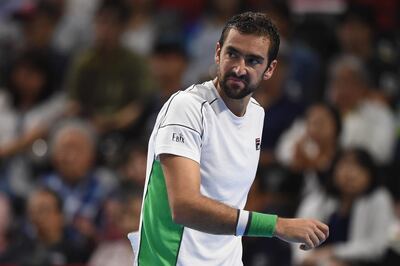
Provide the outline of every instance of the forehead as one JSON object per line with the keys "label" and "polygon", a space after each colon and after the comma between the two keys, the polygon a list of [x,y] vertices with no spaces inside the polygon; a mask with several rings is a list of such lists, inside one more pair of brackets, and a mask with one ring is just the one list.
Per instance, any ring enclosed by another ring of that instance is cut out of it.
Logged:
{"label": "forehead", "polygon": [[245,34],[240,32],[234,28],[233,28],[228,31],[223,47],[227,47],[230,46],[235,48],[243,53],[257,55],[265,58],[268,56],[268,52],[270,45],[270,41],[268,36],[261,36],[253,34]]}
{"label": "forehead", "polygon": [[39,191],[41,192],[37,192],[30,198],[29,203],[30,206],[38,206],[38,205],[42,206],[43,204],[47,205],[52,204],[54,203],[55,205],[56,200],[53,195],[50,194],[50,193]]}

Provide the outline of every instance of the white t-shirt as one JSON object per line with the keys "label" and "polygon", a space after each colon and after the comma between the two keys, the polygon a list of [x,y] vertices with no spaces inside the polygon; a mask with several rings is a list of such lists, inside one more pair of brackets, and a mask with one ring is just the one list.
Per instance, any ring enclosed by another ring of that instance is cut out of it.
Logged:
{"label": "white t-shirt", "polygon": [[254,99],[250,100],[244,116],[238,117],[231,112],[220,97],[212,81],[208,81],[200,85],[193,85],[184,91],[180,91],[171,96],[160,112],[150,139],[149,144],[145,192],[142,209],[139,250],[137,258],[140,265],[242,265],[242,251],[241,238],[231,235],[217,235],[209,234],[176,224],[172,221],[165,184],[164,176],[158,159],[159,155],[165,153],[181,156],[194,160],[200,164],[201,184],[201,193],[205,196],[238,209],[244,209],[248,193],[255,176],[259,158],[261,138],[264,118],[264,110]]}

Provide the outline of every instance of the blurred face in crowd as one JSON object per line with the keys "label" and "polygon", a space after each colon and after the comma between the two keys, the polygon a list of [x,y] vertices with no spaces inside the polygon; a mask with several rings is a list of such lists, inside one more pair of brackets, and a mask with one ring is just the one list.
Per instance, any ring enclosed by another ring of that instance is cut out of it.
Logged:
{"label": "blurred face in crowd", "polygon": [[339,109],[341,113],[345,113],[356,107],[363,98],[365,94],[367,89],[359,74],[348,66],[343,66],[340,68],[336,69],[331,78],[329,86],[330,99],[333,104]]}
{"label": "blurred face in crowd", "polygon": [[270,78],[276,66],[277,61],[275,59],[268,67],[268,52],[270,45],[270,41],[268,37],[249,34],[242,34],[235,29],[230,29],[226,37],[222,48],[218,42],[216,50],[215,60],[218,67],[218,84],[223,93],[229,98],[234,99],[241,99],[253,93],[259,86],[262,79],[266,80]]}
{"label": "blurred face in crowd", "polygon": [[333,143],[336,138],[336,127],[334,118],[328,109],[322,105],[314,105],[308,110],[306,120],[306,128],[308,136],[312,138],[316,142],[320,144]]}
{"label": "blurred face in crowd", "polygon": [[[169,84],[171,83],[176,84],[175,80],[178,80],[178,83],[181,84],[182,78],[187,66],[187,62],[185,56],[176,52],[167,52],[163,53],[157,53],[153,55],[150,62],[151,64],[152,75],[156,78],[162,88],[165,88],[164,84]],[[175,92],[181,88],[179,87],[168,93],[171,94]]]}
{"label": "blurred face in crowd", "polygon": [[341,158],[336,166],[334,173],[334,183],[342,195],[354,198],[360,195],[365,192],[368,188],[372,178],[367,170],[359,164],[354,154],[348,153]]}
{"label": "blurred face in crowd", "polygon": [[26,99],[30,99],[34,100],[38,98],[44,87],[46,80],[44,73],[30,65],[22,63],[16,66],[11,74],[12,82],[19,96]]}
{"label": "blurred face in crowd", "polygon": [[71,183],[79,182],[88,172],[92,167],[94,157],[95,149],[94,145],[87,134],[76,128],[64,128],[59,132],[55,139],[53,154],[53,159],[55,167],[61,176],[67,181]]}
{"label": "blurred face in crowd", "polygon": [[39,13],[34,16],[30,21],[26,23],[26,35],[30,44],[34,47],[41,48],[49,46],[51,42],[53,36],[54,28],[56,25],[56,21],[45,14],[39,12]]}
{"label": "blurred face in crowd", "polygon": [[118,46],[120,42],[120,37],[124,29],[124,25],[118,17],[116,13],[111,10],[106,9],[99,12],[96,17],[95,22],[95,37],[96,45],[101,48],[106,49],[112,49]]}
{"label": "blurred face in crowd", "polygon": [[360,54],[360,52],[365,50],[364,47],[369,47],[371,41],[372,35],[372,31],[369,26],[358,19],[353,18],[345,22],[339,27],[338,32],[338,37],[341,47],[344,51],[356,54]]}
{"label": "blurred face in crowd", "polygon": [[34,193],[28,200],[28,212],[29,218],[32,223],[38,231],[40,235],[48,233],[49,231],[54,232],[61,232],[63,229],[63,218],[62,211],[59,207],[56,198],[51,193],[44,191],[39,191]]}
{"label": "blurred face in crowd", "polygon": [[134,182],[137,186],[144,186],[146,174],[146,169],[147,155],[146,151],[138,150],[132,150],[130,153],[127,161],[122,168],[122,173],[126,179],[127,179]]}

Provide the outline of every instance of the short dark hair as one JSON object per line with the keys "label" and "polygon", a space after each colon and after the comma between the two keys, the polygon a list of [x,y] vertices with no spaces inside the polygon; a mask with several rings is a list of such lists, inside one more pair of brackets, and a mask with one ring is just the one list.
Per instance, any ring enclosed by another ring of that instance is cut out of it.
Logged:
{"label": "short dark hair", "polygon": [[270,41],[270,45],[268,53],[268,65],[277,58],[280,42],[280,37],[277,28],[267,16],[266,14],[258,12],[246,12],[234,16],[228,20],[222,31],[219,41],[220,46],[222,47],[226,38],[228,34],[231,29],[235,29],[244,34],[252,34],[262,36],[267,36]]}
{"label": "short dark hair", "polygon": [[323,101],[317,101],[319,102],[315,102],[309,107],[308,111],[312,108],[316,106],[319,106],[323,108],[328,111],[332,118],[334,122],[335,126],[335,132],[336,142],[337,142],[341,135],[342,131],[342,127],[343,127],[342,123],[342,119],[339,111],[335,106],[327,102]]}
{"label": "short dark hair", "polygon": [[54,84],[55,82],[54,71],[51,66],[51,63],[49,55],[46,50],[40,49],[31,49],[24,52],[12,61],[8,74],[6,78],[7,89],[12,97],[12,102],[14,106],[18,107],[21,101],[22,96],[21,96],[16,88],[17,84],[15,82],[13,78],[13,73],[16,69],[21,68],[28,69],[36,72],[40,74],[44,79],[44,83],[36,100],[35,98],[36,103],[40,103],[48,99],[55,92],[55,88]]}
{"label": "short dark hair", "polygon": [[34,195],[35,194],[43,193],[51,196],[55,200],[56,206],[57,211],[62,213],[63,211],[63,200],[58,193],[49,187],[45,186],[41,186],[35,191]]}
{"label": "short dark hair", "polygon": [[348,156],[352,156],[357,164],[368,172],[368,174],[370,177],[370,182],[367,188],[364,193],[365,196],[371,193],[377,188],[381,186],[381,181],[378,174],[378,170],[374,160],[370,154],[364,149],[359,147],[354,147],[352,148],[345,149],[338,153],[337,157],[334,159],[333,166],[328,177],[326,189],[327,193],[334,197],[339,197],[340,193],[337,188],[334,181],[335,170],[337,167],[340,161]]}

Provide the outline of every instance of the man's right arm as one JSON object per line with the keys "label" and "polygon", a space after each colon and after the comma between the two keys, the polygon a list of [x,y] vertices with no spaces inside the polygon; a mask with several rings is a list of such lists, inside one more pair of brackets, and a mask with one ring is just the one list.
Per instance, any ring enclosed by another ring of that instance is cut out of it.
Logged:
{"label": "man's right arm", "polygon": [[[169,204],[171,209],[172,217],[175,223],[181,224],[190,228],[208,233],[215,234],[235,235],[238,221],[238,210],[227,205],[204,196],[200,192],[200,167],[198,163],[193,160],[184,157],[168,154],[160,154],[160,160],[165,178],[167,189]],[[301,243],[301,249],[311,249],[321,244],[328,237],[329,231],[328,227],[324,224],[316,220],[308,219],[294,219],[278,218],[276,224],[273,235],[285,241],[290,242]]]}

